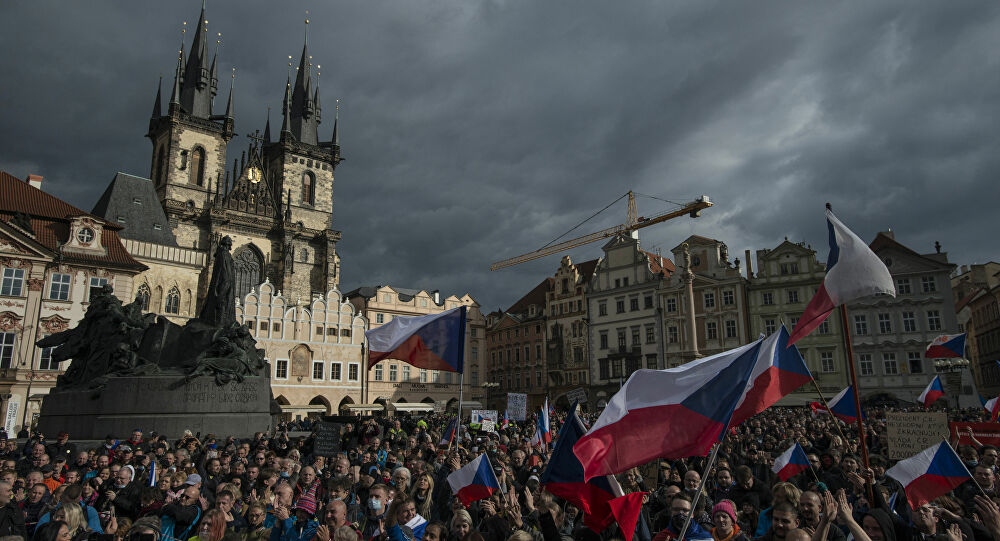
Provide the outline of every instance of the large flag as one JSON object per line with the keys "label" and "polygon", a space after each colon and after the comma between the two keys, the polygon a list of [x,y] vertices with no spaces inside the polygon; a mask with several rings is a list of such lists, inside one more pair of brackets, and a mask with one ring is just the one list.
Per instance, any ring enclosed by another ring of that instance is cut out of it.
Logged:
{"label": "large flag", "polygon": [[583,465],[573,451],[573,446],[587,431],[582,421],[577,414],[577,404],[574,404],[565,422],[560,430],[551,458],[542,473],[540,481],[548,492],[571,503],[584,513],[584,524],[596,533],[603,531],[615,520],[608,502],[622,493],[614,476],[599,476],[585,482]]}
{"label": "large flag", "polygon": [[808,458],[802,446],[796,441],[791,447],[775,459],[772,470],[778,477],[782,481],[786,481],[802,472],[807,470],[810,466]]}
{"label": "large flag", "polygon": [[921,403],[925,408],[929,408],[932,404],[940,398],[945,395],[943,386],[939,376],[935,376],[922,393],[918,397],[917,401]]}
{"label": "large flag", "polygon": [[971,478],[968,471],[959,457],[947,442],[942,442],[925,450],[914,456],[900,461],[885,473],[902,484],[911,508],[916,509],[940,496],[949,492]]}
{"label": "large flag", "polygon": [[[828,402],[829,410],[833,415],[847,423],[851,423],[856,422],[859,414],[856,407],[854,390],[853,386],[848,386],[836,395]],[[863,412],[861,414],[863,419]]]}
{"label": "large flag", "polygon": [[531,442],[532,445],[541,445],[550,443],[552,441],[549,411],[548,398],[546,397],[544,406],[542,408],[536,420],[536,430]]}
{"label": "large flag", "polygon": [[997,421],[1000,414],[1000,397],[996,397],[989,400],[984,404],[984,408],[990,413],[990,421]]}
{"label": "large flag", "polygon": [[632,541],[641,512],[643,503],[643,498],[649,493],[645,492],[633,492],[610,501],[609,506],[619,526],[620,531],[626,541]]}
{"label": "large flag", "polygon": [[938,336],[927,346],[926,350],[925,357],[930,359],[937,358],[959,358],[964,357],[965,351],[966,333],[950,335],[946,334]]}
{"label": "large flag", "polygon": [[499,489],[499,482],[490,463],[485,454],[481,454],[466,465],[447,476],[447,480],[453,492],[466,507],[479,500],[487,498]]}
{"label": "large flag", "polygon": [[438,314],[411,317],[403,316],[396,317],[387,323],[365,332],[369,347],[369,369],[382,360],[388,358],[398,359],[421,369],[455,372],[463,372],[467,310],[464,305]]}
{"label": "large flag", "polygon": [[798,355],[797,349],[776,347],[773,342],[781,339],[780,332],[747,345],[666,370],[638,369],[612,398],[590,431],[575,444],[574,452],[583,465],[586,479],[617,473],[658,458],[678,458],[690,456],[705,456],[712,444],[722,438],[741,402],[748,401],[755,404],[746,411],[753,411],[769,402],[746,397],[748,391],[756,388],[750,377],[757,371],[758,363],[775,364],[773,355]]}
{"label": "large flag", "polygon": [[895,297],[895,289],[893,280],[886,266],[863,241],[838,220],[828,206],[826,212],[830,250],[828,257],[825,278],[819,289],[806,308],[792,332],[789,345],[808,335],[823,322],[836,306],[867,296],[882,293]]}
{"label": "large flag", "polygon": [[783,325],[778,331],[764,340],[750,380],[752,384],[737,407],[731,421],[731,426],[738,426],[751,417],[765,410],[779,400],[813,379],[811,374],[803,358],[797,348],[788,346],[789,334]]}

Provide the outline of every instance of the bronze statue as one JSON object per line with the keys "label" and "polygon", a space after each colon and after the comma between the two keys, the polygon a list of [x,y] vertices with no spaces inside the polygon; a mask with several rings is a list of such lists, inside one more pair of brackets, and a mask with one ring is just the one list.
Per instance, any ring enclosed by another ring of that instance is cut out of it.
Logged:
{"label": "bronze statue", "polygon": [[204,323],[218,327],[225,327],[236,321],[235,310],[235,291],[234,287],[235,273],[234,263],[230,251],[232,247],[232,239],[228,236],[224,236],[220,241],[215,253],[213,271],[205,303],[199,318]]}

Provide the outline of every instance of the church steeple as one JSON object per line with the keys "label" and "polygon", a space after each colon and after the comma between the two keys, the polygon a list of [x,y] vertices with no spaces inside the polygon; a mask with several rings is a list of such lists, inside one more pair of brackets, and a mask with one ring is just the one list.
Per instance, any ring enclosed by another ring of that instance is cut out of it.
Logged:
{"label": "church steeple", "polygon": [[[291,103],[287,110],[290,131],[292,136],[299,142],[311,145],[318,145],[318,126],[321,122],[319,106],[316,100],[318,93],[318,85],[314,91],[312,81],[312,66],[311,57],[308,52],[307,39],[304,44],[294,85],[291,94]],[[306,19],[306,28],[308,28],[309,19]]]}
{"label": "church steeple", "polygon": [[217,78],[214,72],[215,64],[209,65],[207,40],[208,35],[205,0],[203,3],[191,49],[184,69],[180,95],[180,104],[184,111],[195,117],[207,119],[211,117],[212,101],[217,92]]}
{"label": "church steeple", "polygon": [[162,90],[162,75],[161,75],[158,82],[157,91],[155,98],[152,112],[151,116],[151,120],[156,120],[162,116],[161,96]]}

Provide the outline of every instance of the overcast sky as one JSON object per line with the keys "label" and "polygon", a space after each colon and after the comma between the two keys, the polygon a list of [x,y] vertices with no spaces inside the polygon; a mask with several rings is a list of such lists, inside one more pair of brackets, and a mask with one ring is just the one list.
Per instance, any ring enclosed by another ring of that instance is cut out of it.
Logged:
{"label": "overcast sky", "polygon": [[[641,247],[666,253],[692,233],[723,240],[740,260],[745,249],[773,248],[785,238],[810,243],[826,261],[823,204],[830,201],[841,220],[867,241],[890,227],[900,242],[924,254],[938,241],[956,265],[1000,260],[996,210],[1000,200],[1000,3],[991,1],[828,2],[363,0],[343,1],[207,0],[210,35],[222,32],[218,109],[223,109],[233,66],[237,136],[230,145],[229,162],[248,146],[245,135],[264,126],[267,107],[277,128],[289,54],[298,62],[308,9],[308,46],[319,73],[323,113],[321,140],[329,140],[338,98],[343,161],[336,174],[334,224],[341,232],[342,290],[379,284],[473,295],[487,311],[509,306],[559,267],[559,255],[491,273],[490,262],[540,248],[632,189],[641,215],[653,215],[706,193],[716,205],[696,220],[682,218],[641,230]],[[0,3],[0,169],[22,178],[29,172],[45,176],[44,189],[89,211],[117,170],[148,177],[151,149],[145,134],[159,75],[168,97],[183,21],[197,21],[200,0],[7,0]],[[569,235],[580,235],[625,221],[624,200]],[[601,256],[600,242],[569,252],[577,263]]]}

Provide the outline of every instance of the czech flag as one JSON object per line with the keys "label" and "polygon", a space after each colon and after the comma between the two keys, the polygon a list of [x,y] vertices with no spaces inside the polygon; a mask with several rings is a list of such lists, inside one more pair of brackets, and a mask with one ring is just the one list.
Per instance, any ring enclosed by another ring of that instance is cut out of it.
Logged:
{"label": "czech flag", "polygon": [[487,498],[499,489],[499,482],[489,461],[485,454],[480,454],[479,456],[460,469],[448,475],[447,480],[453,492],[466,507],[470,506],[473,502]]}
{"label": "czech flag", "polygon": [[828,403],[829,409],[832,414],[846,423],[851,423],[856,422],[859,414],[856,406],[853,386],[848,386],[836,395]]}
{"label": "czech flag", "polygon": [[916,509],[942,495],[946,494],[972,478],[959,457],[947,442],[941,442],[908,459],[903,459],[885,473],[902,484],[911,509]]}
{"label": "czech flag", "polygon": [[864,297],[881,293],[895,297],[895,289],[892,277],[886,266],[862,240],[837,219],[827,204],[826,214],[828,225],[830,251],[828,256],[825,278],[819,289],[806,308],[796,325],[789,340],[789,345],[808,335],[823,322],[836,306]]}
{"label": "czech flag", "polygon": [[547,444],[552,441],[549,408],[547,396],[544,405],[537,419],[536,434],[536,438],[540,444],[543,443]]}
{"label": "czech flag", "polygon": [[806,383],[810,382],[813,378],[800,352],[793,346],[789,349],[789,334],[783,325],[777,332],[763,342],[757,363],[751,375],[752,386],[737,406],[730,424],[734,427],[771,406],[783,397],[793,392]]}
{"label": "czech flag", "polygon": [[[770,370],[758,370],[758,363],[776,364],[773,356],[799,355],[796,348],[777,348],[775,341],[780,341],[782,333],[778,332],[750,344],[666,370],[637,369],[611,399],[593,427],[574,445],[574,452],[584,467],[585,479],[622,472],[630,468],[660,458],[674,459],[691,456],[705,456],[712,445],[723,437],[740,403],[754,398],[746,396],[749,390],[757,388],[751,380],[752,374]],[[748,410],[754,410],[766,402],[753,401],[758,404]]]}
{"label": "czech flag", "polygon": [[984,407],[990,414],[990,421],[997,421],[1000,414],[1000,397],[996,397],[987,401],[984,405]]}
{"label": "czech flag", "polygon": [[935,376],[928,385],[926,389],[919,395],[917,401],[923,404],[925,408],[928,408],[937,400],[945,395],[943,386],[939,376]]}
{"label": "czech flag", "polygon": [[609,501],[623,494],[614,476],[599,476],[585,482],[583,465],[573,451],[573,446],[587,431],[582,421],[577,414],[577,404],[574,404],[560,432],[550,459],[542,473],[540,481],[548,492],[571,503],[584,513],[584,524],[596,533],[604,531],[614,520],[613,512],[609,506]]}
{"label": "czech flag", "polygon": [[369,369],[381,360],[389,358],[401,360],[418,368],[463,373],[467,309],[464,305],[438,314],[410,317],[404,316],[396,317],[387,323],[365,332],[369,347]]}
{"label": "czech flag", "polygon": [[458,418],[457,416],[456,416],[447,426],[438,445],[441,446],[450,446],[456,435]]}
{"label": "czech flag", "polygon": [[802,472],[807,470],[810,466],[807,455],[800,444],[796,442],[775,460],[772,470],[781,481],[786,481]]}
{"label": "czech flag", "polygon": [[959,358],[964,357],[966,337],[966,333],[950,335],[946,334],[938,336],[927,346],[926,350],[925,357],[930,359],[939,358]]}

